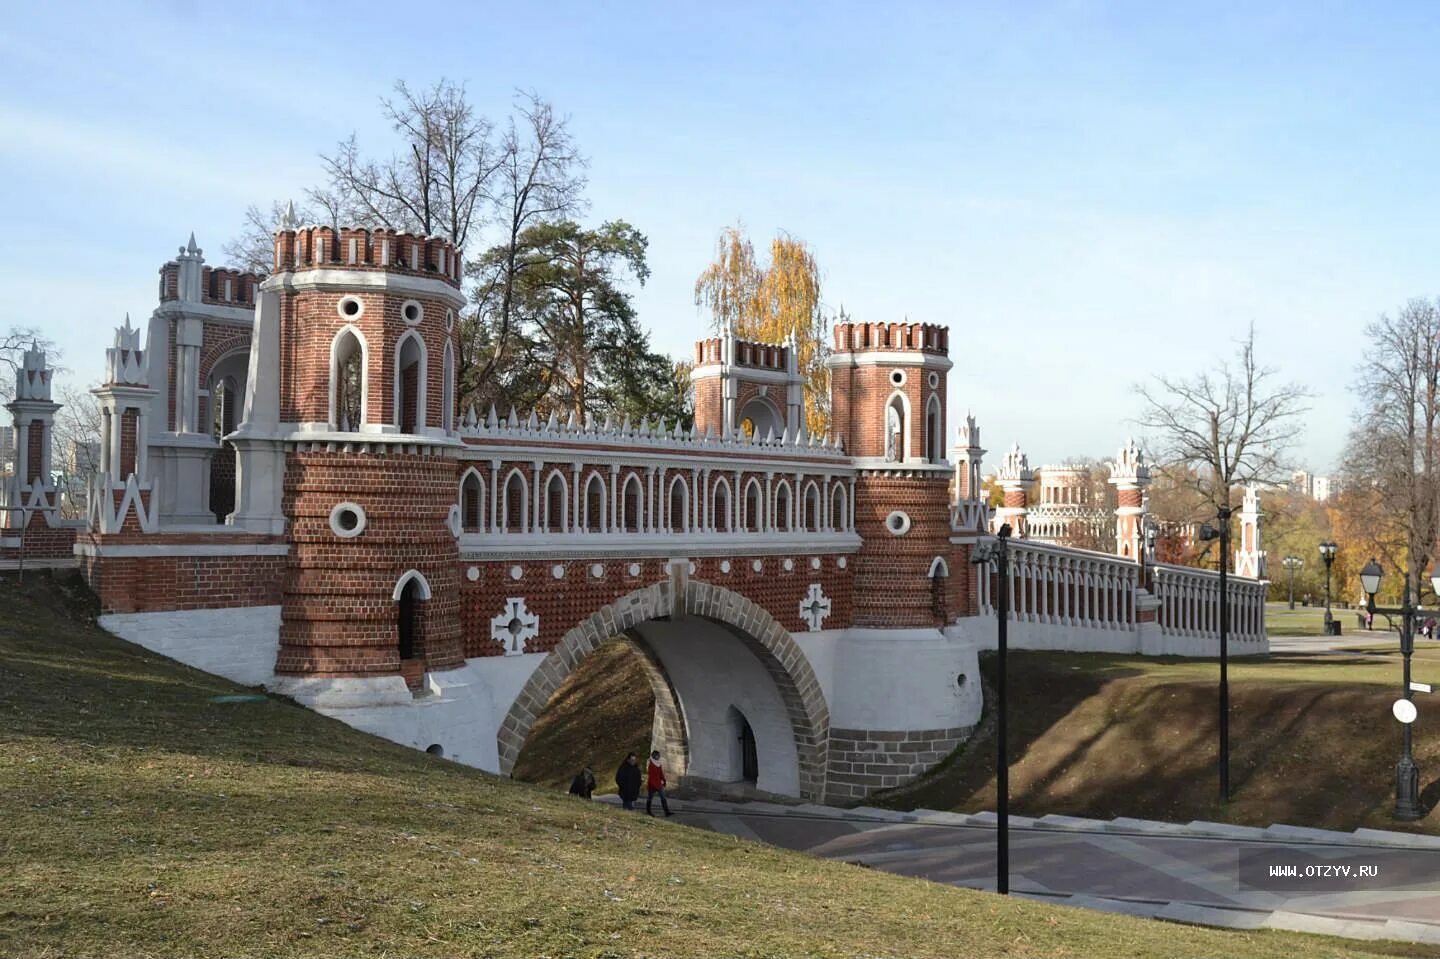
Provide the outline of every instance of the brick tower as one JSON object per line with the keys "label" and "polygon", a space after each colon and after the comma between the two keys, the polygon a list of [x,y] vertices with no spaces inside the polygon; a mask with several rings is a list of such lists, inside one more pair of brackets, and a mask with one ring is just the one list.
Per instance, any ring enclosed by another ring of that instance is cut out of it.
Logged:
{"label": "brick tower", "polygon": [[799,371],[796,345],[792,336],[783,346],[738,339],[728,324],[719,336],[697,342],[694,367],[691,376],[695,391],[695,426],[698,432],[725,436],[742,428],[748,428],[758,440],[764,440],[772,434],[778,438],[803,427],[805,421],[803,379]]}
{"label": "brick tower", "polygon": [[854,588],[854,622],[858,627],[934,627],[942,625],[958,607],[961,578],[951,578],[946,557],[951,554],[949,492],[951,469],[945,457],[946,374],[952,365],[948,357],[948,329],[928,324],[840,323],[835,328],[835,350],[830,359],[833,427],[856,463],[854,520],[864,544],[857,558]]}
{"label": "brick tower", "polygon": [[367,703],[405,692],[393,677],[418,690],[425,674],[462,665],[458,577],[457,437],[454,419],[456,313],[462,305],[459,254],[448,241],[382,230],[299,228],[287,219],[275,235],[275,271],[261,287],[244,420],[235,434],[240,484],[235,524],[258,530],[286,529],[291,547],[283,589],[277,674],[294,677],[386,679],[376,685],[291,683],[299,696],[321,697],[337,687]]}

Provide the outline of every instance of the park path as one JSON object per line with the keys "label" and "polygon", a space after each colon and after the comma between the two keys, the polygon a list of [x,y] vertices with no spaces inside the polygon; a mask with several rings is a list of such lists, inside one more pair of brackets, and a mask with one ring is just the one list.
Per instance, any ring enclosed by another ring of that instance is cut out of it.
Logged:
{"label": "park path", "polygon": [[[1211,823],[1171,824],[1128,819],[1101,821],[1049,815],[1037,820],[1012,816],[1010,885],[1012,893],[1055,903],[1189,923],[1236,928],[1278,928],[1363,939],[1387,939],[1440,944],[1440,837],[1362,830],[1346,833],[1282,826],[1265,829]],[[995,834],[993,813],[970,815],[922,810],[909,813],[865,808],[849,810],[821,806],[696,800],[676,803],[676,820],[687,825],[904,875],[978,889],[995,889]],[[1363,864],[1379,869],[1379,878],[1283,880],[1290,885],[1310,888],[1271,888],[1270,866],[1351,866],[1352,877]]]}

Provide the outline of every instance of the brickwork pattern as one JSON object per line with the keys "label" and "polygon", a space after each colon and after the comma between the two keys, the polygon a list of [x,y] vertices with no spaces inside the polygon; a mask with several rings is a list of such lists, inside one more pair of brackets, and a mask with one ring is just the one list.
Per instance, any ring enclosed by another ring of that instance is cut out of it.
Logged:
{"label": "brickwork pattern", "polygon": [[[934,587],[928,575],[936,556],[948,559],[952,553],[947,478],[943,475],[909,475],[898,472],[865,472],[856,478],[855,509],[855,529],[865,542],[856,559],[854,617],[856,626],[897,628],[939,626],[945,621],[936,615]],[[910,517],[910,529],[902,535],[894,535],[887,526],[887,516],[898,509]]]}
{"label": "brickwork pattern", "polygon": [[[130,557],[82,555],[81,568],[100,602],[102,613],[133,613],[275,605],[279,603],[285,556],[223,555]],[[201,539],[171,535],[164,536],[164,544],[173,546],[232,545],[284,542],[280,539],[241,534],[230,536],[218,534]],[[148,546],[158,545],[156,538],[134,531],[111,535],[81,534],[80,542],[100,547],[141,544]]]}
{"label": "brickwork pattern", "polygon": [[[416,655],[432,672],[462,665],[458,545],[446,522],[456,498],[456,463],[442,455],[294,451],[287,455],[283,509],[290,522],[291,552],[285,569],[278,674],[358,676],[401,672],[398,605],[393,596],[397,584],[409,570],[417,570],[429,584],[431,599],[417,603]],[[358,536],[343,539],[330,528],[330,513],[340,502],[352,502],[364,509],[366,525]]]}
{"label": "brickwork pattern", "polygon": [[[491,619],[505,609],[509,597],[524,597],[527,609],[539,617],[539,635],[527,641],[526,652],[552,651],[574,626],[596,610],[645,587],[668,580],[668,559],[651,557],[630,559],[520,560],[460,564],[467,575],[459,577],[465,658],[504,655],[504,648],[490,637]],[[818,582],[831,602],[831,615],[822,623],[825,629],[844,628],[852,617],[853,557],[847,558],[845,569],[839,566],[840,557],[797,554],[793,557],[765,556],[696,559],[692,578],[717,585],[762,607],[789,631],[802,632],[809,627],[800,616],[799,605],[810,583]],[[470,581],[467,570],[476,568],[478,579]],[[600,566],[601,576],[593,576],[593,567]],[[811,566],[816,559],[821,563],[818,570]],[[787,559],[792,563],[789,571],[784,568]]]}
{"label": "brickwork pattern", "polygon": [[120,453],[118,467],[118,475],[122,480],[127,478],[137,470],[137,448],[139,411],[131,407],[122,412],[120,430]]}
{"label": "brickwork pattern", "polygon": [[834,728],[830,731],[826,797],[828,801],[840,803],[860,800],[879,790],[898,787],[914,780],[945,758],[969,738],[972,730],[969,726],[944,729],[904,731],[882,731]]}
{"label": "brickwork pattern", "polygon": [[750,646],[774,677],[794,730],[800,770],[800,796],[818,802],[825,794],[826,758],[828,746],[829,712],[819,684],[804,655],[785,628],[761,607],[742,596],[720,586],[692,581],[684,582],[683,595],[671,579],[635,591],[603,607],[566,633],[565,637],[536,670],[512,706],[498,733],[498,743],[501,773],[509,774],[532,726],[564,679],[603,642],[644,622],[676,614],[699,616],[726,626]]}
{"label": "brickwork pattern", "polygon": [[27,461],[26,476],[22,478],[27,485],[42,479],[48,484],[48,477],[41,477],[44,460],[44,456],[49,440],[49,433],[43,420],[33,419],[29,424],[27,435]]}

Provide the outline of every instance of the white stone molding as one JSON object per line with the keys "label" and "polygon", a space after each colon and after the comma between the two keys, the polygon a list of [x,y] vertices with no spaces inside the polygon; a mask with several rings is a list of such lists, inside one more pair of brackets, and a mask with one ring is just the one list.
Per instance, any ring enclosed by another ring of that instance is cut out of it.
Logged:
{"label": "white stone molding", "polygon": [[832,602],[823,592],[822,583],[810,583],[806,596],[799,601],[799,612],[801,619],[805,621],[809,632],[820,632],[824,621],[831,614]]}
{"label": "white stone molding", "polygon": [[539,617],[526,609],[526,600],[522,597],[511,597],[506,600],[505,610],[491,619],[491,638],[501,645],[506,656],[520,655],[526,652],[526,643],[539,633]]}
{"label": "white stone molding", "polygon": [[[332,509],[329,515],[329,524],[332,531],[337,537],[348,539],[357,537],[363,533],[367,524],[367,515],[362,506],[351,501],[343,501],[336,504]],[[348,529],[343,520],[346,514],[353,516],[353,524]]]}
{"label": "white stone molding", "polygon": [[420,325],[424,318],[424,307],[418,300],[410,299],[403,302],[401,309],[401,317],[408,326],[415,327]]}
{"label": "white stone molding", "polygon": [[908,514],[902,510],[896,510],[888,514],[885,523],[886,529],[893,535],[899,537],[909,532],[912,522]]}

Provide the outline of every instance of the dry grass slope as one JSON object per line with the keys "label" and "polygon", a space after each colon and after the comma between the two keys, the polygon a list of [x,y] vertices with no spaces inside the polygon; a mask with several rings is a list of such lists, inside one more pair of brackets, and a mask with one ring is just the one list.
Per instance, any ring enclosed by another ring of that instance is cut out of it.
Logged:
{"label": "dry grass slope", "polygon": [[1417,955],[1415,946],[1348,943],[1281,933],[1237,934],[1107,916],[944,887],[816,860],[597,806],[494,777],[368,737],[280,700],[220,704],[212,699],[242,690],[114,639],[93,626],[81,595],[31,575],[23,590],[0,578],[0,955],[26,957],[681,956],[1252,957]]}

